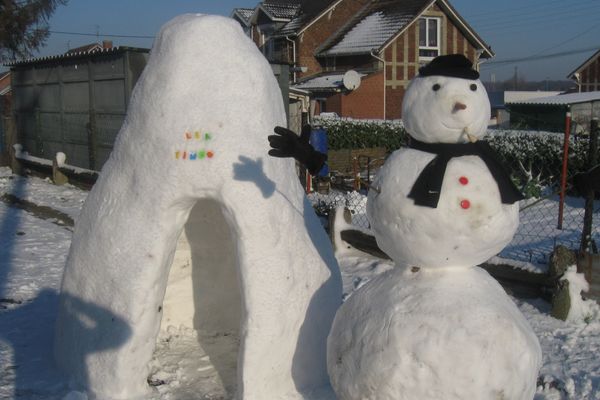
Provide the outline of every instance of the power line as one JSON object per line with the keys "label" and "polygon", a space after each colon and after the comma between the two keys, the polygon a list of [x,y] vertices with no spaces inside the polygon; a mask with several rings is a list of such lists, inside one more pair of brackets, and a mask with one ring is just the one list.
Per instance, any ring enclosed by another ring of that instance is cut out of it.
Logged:
{"label": "power line", "polygon": [[598,2],[594,0],[590,3],[583,2],[575,5],[564,4],[564,2],[562,2],[553,6],[546,4],[542,7],[536,7],[534,12],[517,12],[515,13],[513,9],[506,11],[506,15],[502,15],[498,12],[489,13],[485,16],[481,17],[475,17],[472,15],[468,17],[464,16],[469,22],[476,23],[481,23],[490,21],[492,23],[500,23],[504,21],[512,21],[516,19],[521,19],[523,18],[528,19],[532,17],[543,17],[547,15],[552,15],[558,12],[577,11],[577,10],[593,8],[598,6]]}
{"label": "power line", "polygon": [[154,36],[132,35],[117,35],[113,34],[95,33],[88,33],[74,32],[54,31],[49,31],[49,33],[55,34],[59,34],[79,36],[89,36],[96,37],[101,36],[105,37],[128,38],[149,39],[153,39],[156,37]]}
{"label": "power line", "polygon": [[[471,25],[478,27],[478,30],[483,31],[496,31],[500,28],[504,29],[514,27],[527,27],[542,24],[547,24],[550,22],[559,22],[562,26],[566,23],[565,19],[567,18],[572,19],[589,17],[597,20],[597,14],[600,9],[582,9],[580,10],[573,10],[569,13],[565,12],[551,13],[544,15],[529,16],[525,19],[513,18],[507,21],[503,22],[502,21],[489,23],[474,23]],[[582,21],[578,20],[575,22],[579,23]]]}
{"label": "power line", "polygon": [[534,4],[523,5],[518,7],[511,7],[507,9],[502,10],[494,11],[493,12],[488,10],[476,13],[471,14],[463,13],[464,17],[468,19],[473,17],[486,16],[496,16],[500,14],[507,13],[513,13],[516,11],[530,9],[534,8],[537,12],[541,6],[545,7],[550,4],[555,3],[559,3],[562,5],[564,2],[564,0],[547,0],[549,1],[542,0],[540,3]]}
{"label": "power line", "polygon": [[546,51],[555,49],[580,37],[600,26],[600,23],[598,23],[593,25],[589,28],[578,34],[557,44],[541,50],[536,53],[532,54],[531,57],[534,57],[544,53]]}
{"label": "power line", "polygon": [[591,47],[578,49],[556,53],[544,55],[529,56],[525,57],[494,61],[487,62],[482,64],[482,67],[490,65],[499,65],[515,63],[520,62],[531,61],[535,61],[547,59],[560,57],[569,55],[578,54],[594,50],[598,50],[600,47],[600,45],[595,45],[597,46]]}

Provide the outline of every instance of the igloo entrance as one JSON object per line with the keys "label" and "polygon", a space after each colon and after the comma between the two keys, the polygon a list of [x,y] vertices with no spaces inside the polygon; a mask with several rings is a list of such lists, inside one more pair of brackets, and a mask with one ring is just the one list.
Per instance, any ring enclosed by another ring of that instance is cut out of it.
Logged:
{"label": "igloo entrance", "polygon": [[[216,200],[207,198],[198,200],[192,209],[178,242],[170,272],[162,310],[161,333],[157,349],[157,359],[170,357],[169,353],[177,353],[178,348],[177,344],[170,343],[167,351],[161,351],[165,346],[161,345],[160,340],[178,341],[190,351],[190,338],[195,336],[198,342],[193,344],[194,353],[188,356],[191,360],[182,368],[187,368],[186,375],[205,380],[207,384],[203,386],[208,394],[220,394],[232,397],[236,389],[237,367],[239,348],[239,331],[243,315],[243,306],[239,280],[239,260],[236,246],[237,236],[228,223],[223,205]],[[176,337],[171,337],[172,332],[176,332]]]}

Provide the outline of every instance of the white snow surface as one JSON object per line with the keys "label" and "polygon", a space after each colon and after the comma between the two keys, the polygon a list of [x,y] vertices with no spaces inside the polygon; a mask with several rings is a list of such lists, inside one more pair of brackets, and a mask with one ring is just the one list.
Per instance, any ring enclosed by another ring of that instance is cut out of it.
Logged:
{"label": "white snow surface", "polygon": [[[26,211],[10,207],[0,201],[0,299],[4,300],[0,306],[0,399],[47,400],[85,400],[84,394],[69,390],[65,377],[59,374],[53,360],[52,347],[60,281],[72,235],[68,228],[34,216]],[[543,362],[534,400],[594,400],[600,398],[600,359],[596,356],[600,350],[600,319],[596,316],[586,322],[563,322],[549,316],[550,306],[544,300],[513,300],[532,327],[542,346]],[[196,331],[185,329],[172,329],[161,334],[151,362],[150,378],[156,385],[156,392],[148,399],[159,400],[216,399],[227,398],[220,384],[218,375],[199,346]],[[57,206],[77,220],[81,206],[88,193],[69,185],[55,186],[48,181],[35,178],[18,178],[5,168],[0,168],[0,196],[9,193],[24,195],[38,205]],[[357,287],[368,285],[369,281],[392,267],[392,262],[373,258],[346,245],[336,253],[342,272],[345,297],[352,296]],[[324,394],[322,400],[333,400],[333,396]],[[8,298],[21,303],[8,303]]]}
{"label": "white snow surface", "polygon": [[541,351],[537,339],[525,319],[497,282],[484,271],[476,267],[464,269],[414,269],[397,267],[380,275],[364,286],[346,301],[337,313],[328,343],[328,363],[331,381],[339,397],[346,399],[407,400],[411,399],[430,400],[500,399],[531,400],[536,390],[537,372],[541,364]]}
{"label": "white snow surface", "polygon": [[[162,321],[163,332],[185,327],[199,332],[197,341],[219,376],[224,393],[246,399],[299,399],[307,392],[327,386],[326,336],[341,299],[341,279],[332,248],[296,177],[294,160],[268,157],[267,133],[286,122],[281,93],[267,60],[234,20],[225,17],[187,14],[171,20],[159,32],[148,63],[132,94],[127,114],[110,156],[85,203],[76,224],[62,282],[55,338],[56,359],[76,390],[87,389],[92,397],[103,399],[145,399],[152,395],[147,380]],[[180,237],[185,242],[175,254]]]}

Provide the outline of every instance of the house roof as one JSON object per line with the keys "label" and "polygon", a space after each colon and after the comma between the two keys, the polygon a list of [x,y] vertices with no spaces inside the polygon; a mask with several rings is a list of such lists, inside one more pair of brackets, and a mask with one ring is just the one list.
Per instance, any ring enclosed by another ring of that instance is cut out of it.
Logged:
{"label": "house roof", "polygon": [[9,67],[13,67],[54,62],[71,59],[85,58],[85,57],[102,55],[113,54],[119,54],[127,52],[149,53],[151,49],[122,46],[105,49],[99,48],[101,49],[90,51],[85,51],[74,53],[66,53],[57,55],[21,60],[19,60],[5,64],[4,65]]}
{"label": "house roof", "polygon": [[300,2],[287,2],[268,0],[262,2],[258,7],[264,11],[271,19],[276,20],[282,20],[289,21],[298,14],[301,7]]}
{"label": "house roof", "polygon": [[586,68],[600,56],[600,49],[593,54],[579,66],[566,76],[568,77],[566,78],[577,80],[575,76],[575,73],[579,73]]}
{"label": "house roof", "polygon": [[239,20],[245,24],[245,25],[249,27],[251,18],[254,12],[254,9],[246,8],[235,8],[232,13],[232,17],[237,16]]}
{"label": "house roof", "polygon": [[600,91],[591,91],[593,92],[572,93],[553,96],[533,98],[534,99],[526,99],[510,101],[506,101],[507,104],[537,105],[553,105],[564,106],[574,104],[596,101],[600,101]]}
{"label": "house roof", "polygon": [[298,11],[289,22],[280,29],[274,36],[291,36],[299,34],[303,28],[310,24],[313,20],[319,16],[331,6],[334,4],[339,2],[341,0],[265,0],[262,4],[268,3],[271,4],[293,4],[299,6]]}
{"label": "house roof", "polygon": [[369,53],[374,50],[380,50],[387,42],[412,21],[430,4],[432,0],[389,0],[374,2],[368,5],[319,48],[316,51],[319,56],[336,56]]}
{"label": "house roof", "polygon": [[100,50],[104,47],[103,46],[97,43],[93,43],[71,49],[67,50],[67,54],[74,53],[82,53],[86,52],[89,53],[95,51]]}
{"label": "house roof", "polygon": [[[343,86],[343,79],[345,72],[338,72],[334,73],[324,73],[301,82],[291,86],[296,89],[300,89],[310,91],[339,91]],[[361,78],[367,75],[366,73],[359,73]]]}
{"label": "house roof", "polygon": [[[339,56],[359,54],[367,54],[373,51],[380,52],[399,34],[436,1],[432,0],[383,0],[372,2],[367,6],[316,50],[317,56]],[[489,47],[470,27],[446,0],[437,0],[438,5],[448,13],[449,17],[455,21],[461,30],[484,50],[483,58],[494,56]]]}

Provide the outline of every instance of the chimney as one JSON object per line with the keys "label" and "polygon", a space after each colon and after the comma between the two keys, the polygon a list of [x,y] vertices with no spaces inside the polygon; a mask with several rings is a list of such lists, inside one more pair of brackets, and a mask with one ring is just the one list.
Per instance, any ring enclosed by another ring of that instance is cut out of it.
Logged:
{"label": "chimney", "polygon": [[102,44],[102,48],[105,49],[111,49],[113,46],[113,42],[110,40],[103,40]]}

